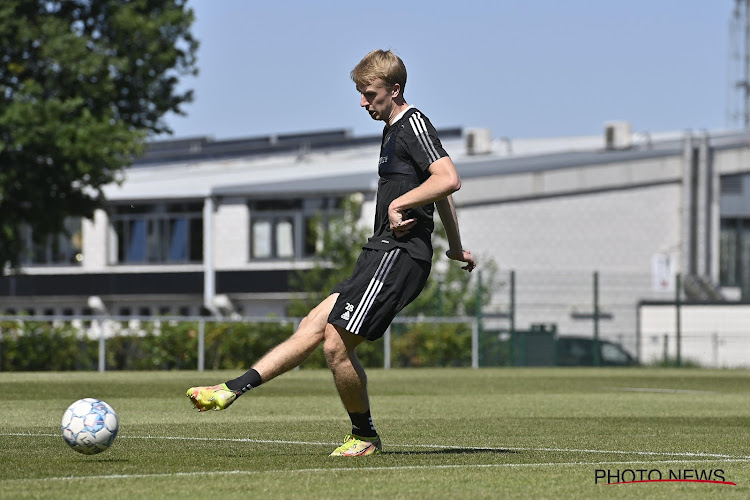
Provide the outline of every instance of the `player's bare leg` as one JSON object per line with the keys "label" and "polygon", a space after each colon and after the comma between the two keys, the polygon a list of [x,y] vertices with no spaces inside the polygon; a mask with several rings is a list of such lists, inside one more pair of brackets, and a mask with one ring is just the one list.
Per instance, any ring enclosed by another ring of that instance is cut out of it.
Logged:
{"label": "player's bare leg", "polygon": [[199,411],[214,410],[222,410],[228,407],[243,393],[286,372],[300,364],[324,340],[328,316],[336,301],[338,294],[332,294],[312,310],[301,322],[296,332],[285,341],[275,347],[260,359],[253,367],[240,377],[215,386],[200,386],[188,388],[187,395],[193,404]]}
{"label": "player's bare leg", "polygon": [[328,365],[332,372],[335,384],[341,400],[352,421],[352,432],[346,438],[344,443],[331,453],[331,456],[363,456],[380,453],[382,447],[381,441],[373,425],[370,414],[369,399],[367,389],[367,378],[363,367],[355,354],[355,348],[365,339],[351,333],[338,326],[328,324],[325,331],[324,351]]}
{"label": "player's bare leg", "polygon": [[363,413],[369,410],[369,400],[367,392],[367,378],[364,369],[355,354],[354,350],[364,339],[345,330],[338,326],[328,324],[325,333],[324,351],[328,365],[332,372],[337,391],[346,410],[350,413]]}
{"label": "player's bare leg", "polygon": [[275,347],[251,367],[261,375],[264,383],[286,372],[302,363],[320,343],[324,341],[326,328],[328,324],[328,317],[338,297],[338,293],[331,295],[314,308],[301,322],[296,332],[285,341]]}

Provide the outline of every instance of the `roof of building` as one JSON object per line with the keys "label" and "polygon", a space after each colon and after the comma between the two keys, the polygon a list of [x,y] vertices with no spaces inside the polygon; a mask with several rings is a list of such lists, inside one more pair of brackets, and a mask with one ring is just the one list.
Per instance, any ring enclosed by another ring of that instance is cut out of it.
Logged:
{"label": "roof of building", "polygon": [[[205,137],[149,142],[143,156],[137,159],[124,173],[123,183],[105,187],[106,197],[112,201],[201,198],[209,196],[271,196],[375,191],[377,184],[377,171],[375,164],[379,149],[380,136],[353,137],[345,130],[327,131],[215,141]],[[541,171],[671,156],[682,154],[686,137],[692,137],[696,142],[705,136],[714,149],[747,147],[750,135],[747,131],[728,131],[694,134],[688,132],[636,133],[631,135],[628,148],[606,149],[604,135],[594,136],[522,139],[498,138],[492,139],[485,154],[468,154],[466,144],[469,131],[453,128],[439,131],[440,138],[463,178]]]}

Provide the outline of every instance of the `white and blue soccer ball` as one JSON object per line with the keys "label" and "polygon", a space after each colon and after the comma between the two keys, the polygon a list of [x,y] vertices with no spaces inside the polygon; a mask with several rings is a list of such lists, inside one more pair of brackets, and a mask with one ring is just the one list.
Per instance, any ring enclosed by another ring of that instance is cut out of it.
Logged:
{"label": "white and blue soccer ball", "polygon": [[85,398],[75,402],[68,407],[63,416],[61,426],[62,436],[65,442],[75,451],[89,455],[96,454],[106,450],[113,444],[119,429],[119,420],[117,414],[110,405],[103,401],[93,398]]}

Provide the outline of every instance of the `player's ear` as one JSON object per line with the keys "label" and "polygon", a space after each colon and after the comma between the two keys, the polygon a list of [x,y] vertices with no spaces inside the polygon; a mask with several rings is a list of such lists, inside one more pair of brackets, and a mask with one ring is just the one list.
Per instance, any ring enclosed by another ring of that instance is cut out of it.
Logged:
{"label": "player's ear", "polygon": [[400,93],[400,84],[394,84],[392,87],[391,91],[392,95],[392,98],[397,98]]}

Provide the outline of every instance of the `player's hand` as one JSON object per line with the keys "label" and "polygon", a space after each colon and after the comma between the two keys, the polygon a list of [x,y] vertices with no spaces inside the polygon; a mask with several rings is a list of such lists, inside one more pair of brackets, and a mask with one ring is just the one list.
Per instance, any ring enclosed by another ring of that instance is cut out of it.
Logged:
{"label": "player's hand", "polygon": [[462,250],[458,252],[453,252],[450,250],[446,251],[446,255],[449,259],[467,263],[461,268],[469,272],[473,271],[477,264],[475,259],[469,250]]}
{"label": "player's hand", "polygon": [[388,216],[389,214],[390,228],[394,233],[396,237],[400,237],[407,233],[412,228],[416,225],[417,220],[413,218],[411,219],[403,220],[404,211],[389,207]]}

